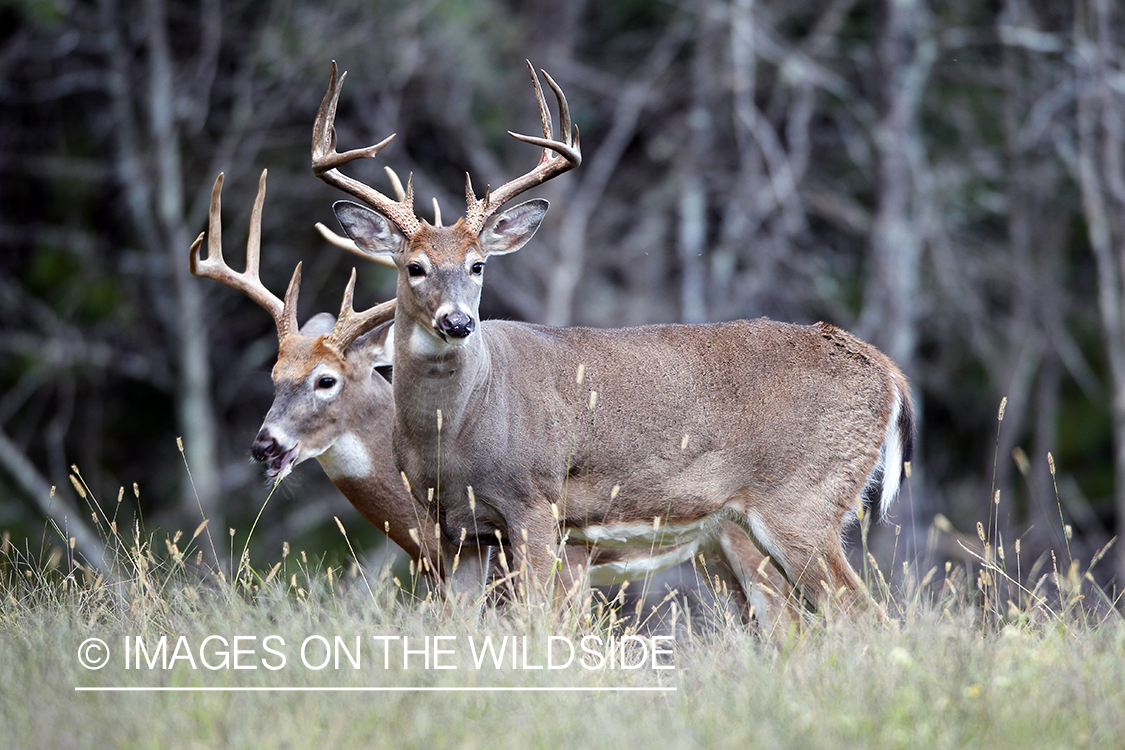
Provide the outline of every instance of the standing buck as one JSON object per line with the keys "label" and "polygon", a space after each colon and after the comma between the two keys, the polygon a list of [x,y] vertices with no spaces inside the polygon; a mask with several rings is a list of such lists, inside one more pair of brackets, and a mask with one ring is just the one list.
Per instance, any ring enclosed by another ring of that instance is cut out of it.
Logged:
{"label": "standing buck", "polygon": [[[499,544],[532,592],[550,592],[562,534],[602,546],[650,547],[714,537],[723,521],[737,521],[810,602],[823,609],[837,598],[844,607],[867,607],[871,600],[842,549],[841,531],[862,512],[867,488],[881,482],[878,512],[887,513],[912,449],[913,417],[907,379],[880,351],[832,325],[801,326],[762,320],[699,325],[661,325],[612,330],[549,327],[505,321],[477,321],[483,271],[488,258],[516,251],[534,235],[548,206],[539,198],[497,213],[509,199],[580,164],[577,127],[572,130],[564,94],[548,75],[560,109],[562,139],[557,141],[537,76],[531,71],[541,114],[543,138],[511,134],[544,150],[536,168],[478,199],[467,180],[467,213],[451,227],[433,226],[415,216],[409,182],[403,200],[394,200],[338,171],[348,161],[373,156],[390,141],[338,155],[333,123],[342,81],[333,72],[314,127],[312,165],[317,176],[368,204],[337,202],[335,212],[345,231],[366,254],[392,257],[399,271],[394,344],[394,456],[420,501],[441,521],[445,559],[452,560],[460,546]],[[461,583],[480,572],[461,567]]]}
{"label": "standing buck", "polygon": [[[283,302],[266,289],[259,277],[261,221],[266,175],[263,171],[251,218],[246,273],[235,273],[223,259],[220,221],[222,174],[213,186],[208,229],[208,258],[201,259],[202,233],[189,250],[192,275],[210,278],[242,292],[271,313],[277,326],[280,352],[272,373],[276,396],[252,447],[253,458],[266,464],[268,477],[285,477],[297,463],[315,457],[329,477],[365,519],[382,530],[428,572],[440,577],[441,558],[426,548],[433,545],[434,522],[426,508],[407,493],[392,459],[393,400],[391,386],[375,368],[392,363],[387,347],[395,302],[384,303],[358,315],[351,310],[355,273],[347,287],[339,321],[326,313],[316,315],[298,330],[296,308],[300,282],[300,264],[295,271]],[[695,542],[641,550],[568,548],[565,569],[570,584],[586,568],[591,583],[606,584],[635,579],[706,553],[706,570],[733,582],[732,601],[744,618],[752,614],[764,628],[793,621],[797,616],[787,599],[787,587],[734,523],[722,528],[723,540],[720,550]]]}

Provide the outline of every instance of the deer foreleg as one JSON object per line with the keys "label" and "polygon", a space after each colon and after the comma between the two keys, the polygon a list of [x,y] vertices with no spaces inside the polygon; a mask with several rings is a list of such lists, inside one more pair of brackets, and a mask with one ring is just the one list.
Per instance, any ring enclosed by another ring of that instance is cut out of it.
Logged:
{"label": "deer foreleg", "polygon": [[444,567],[448,572],[445,583],[445,589],[447,608],[466,613],[475,611],[478,616],[484,601],[485,589],[489,572],[492,552],[492,547],[463,547],[446,544],[443,548]]}

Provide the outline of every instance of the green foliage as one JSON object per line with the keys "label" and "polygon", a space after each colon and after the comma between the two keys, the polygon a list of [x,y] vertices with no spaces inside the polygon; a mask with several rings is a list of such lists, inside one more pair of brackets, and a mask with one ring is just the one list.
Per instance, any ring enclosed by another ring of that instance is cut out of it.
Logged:
{"label": "green foliage", "polygon": [[106,320],[118,312],[125,299],[119,279],[92,276],[84,267],[83,259],[74,254],[50,248],[43,248],[34,253],[24,277],[24,284],[28,291],[58,307],[58,311],[72,315],[77,323],[96,323]]}
{"label": "green foliage", "polygon": [[0,0],[0,10],[7,8],[13,8],[22,14],[30,21],[40,26],[53,26],[61,23],[65,18],[71,4],[70,0]]}

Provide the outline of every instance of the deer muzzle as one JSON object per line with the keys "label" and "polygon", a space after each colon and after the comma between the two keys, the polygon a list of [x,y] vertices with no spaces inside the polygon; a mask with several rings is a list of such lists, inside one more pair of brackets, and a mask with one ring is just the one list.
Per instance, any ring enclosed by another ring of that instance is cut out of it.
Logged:
{"label": "deer muzzle", "polygon": [[267,463],[266,475],[271,478],[288,473],[295,461],[298,449],[296,445],[286,450],[269,432],[267,428],[263,428],[258,434],[251,448],[251,452],[255,461]]}
{"label": "deer muzzle", "polygon": [[475,320],[468,314],[461,312],[450,312],[439,316],[438,323],[439,332],[448,338],[458,340],[467,338],[475,329]]}

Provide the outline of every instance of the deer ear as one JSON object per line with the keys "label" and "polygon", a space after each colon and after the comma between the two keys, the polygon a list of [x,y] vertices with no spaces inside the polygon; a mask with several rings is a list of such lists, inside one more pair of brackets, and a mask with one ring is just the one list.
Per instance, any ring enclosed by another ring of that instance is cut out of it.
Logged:
{"label": "deer ear", "polygon": [[486,256],[507,254],[518,250],[533,236],[540,225],[549,206],[548,200],[534,199],[518,205],[490,218],[479,235],[479,243]]}
{"label": "deer ear", "polygon": [[347,201],[339,201],[332,205],[337,218],[346,234],[354,240],[361,250],[374,255],[394,255],[402,245],[406,237],[391,220],[376,210]]}
{"label": "deer ear", "polygon": [[347,351],[347,356],[361,355],[372,359],[371,367],[384,367],[393,365],[393,320],[381,325],[357,338],[349,347]]}
{"label": "deer ear", "polygon": [[299,333],[305,336],[314,337],[327,334],[332,331],[336,323],[336,317],[329,313],[319,313],[311,318],[300,328]]}

